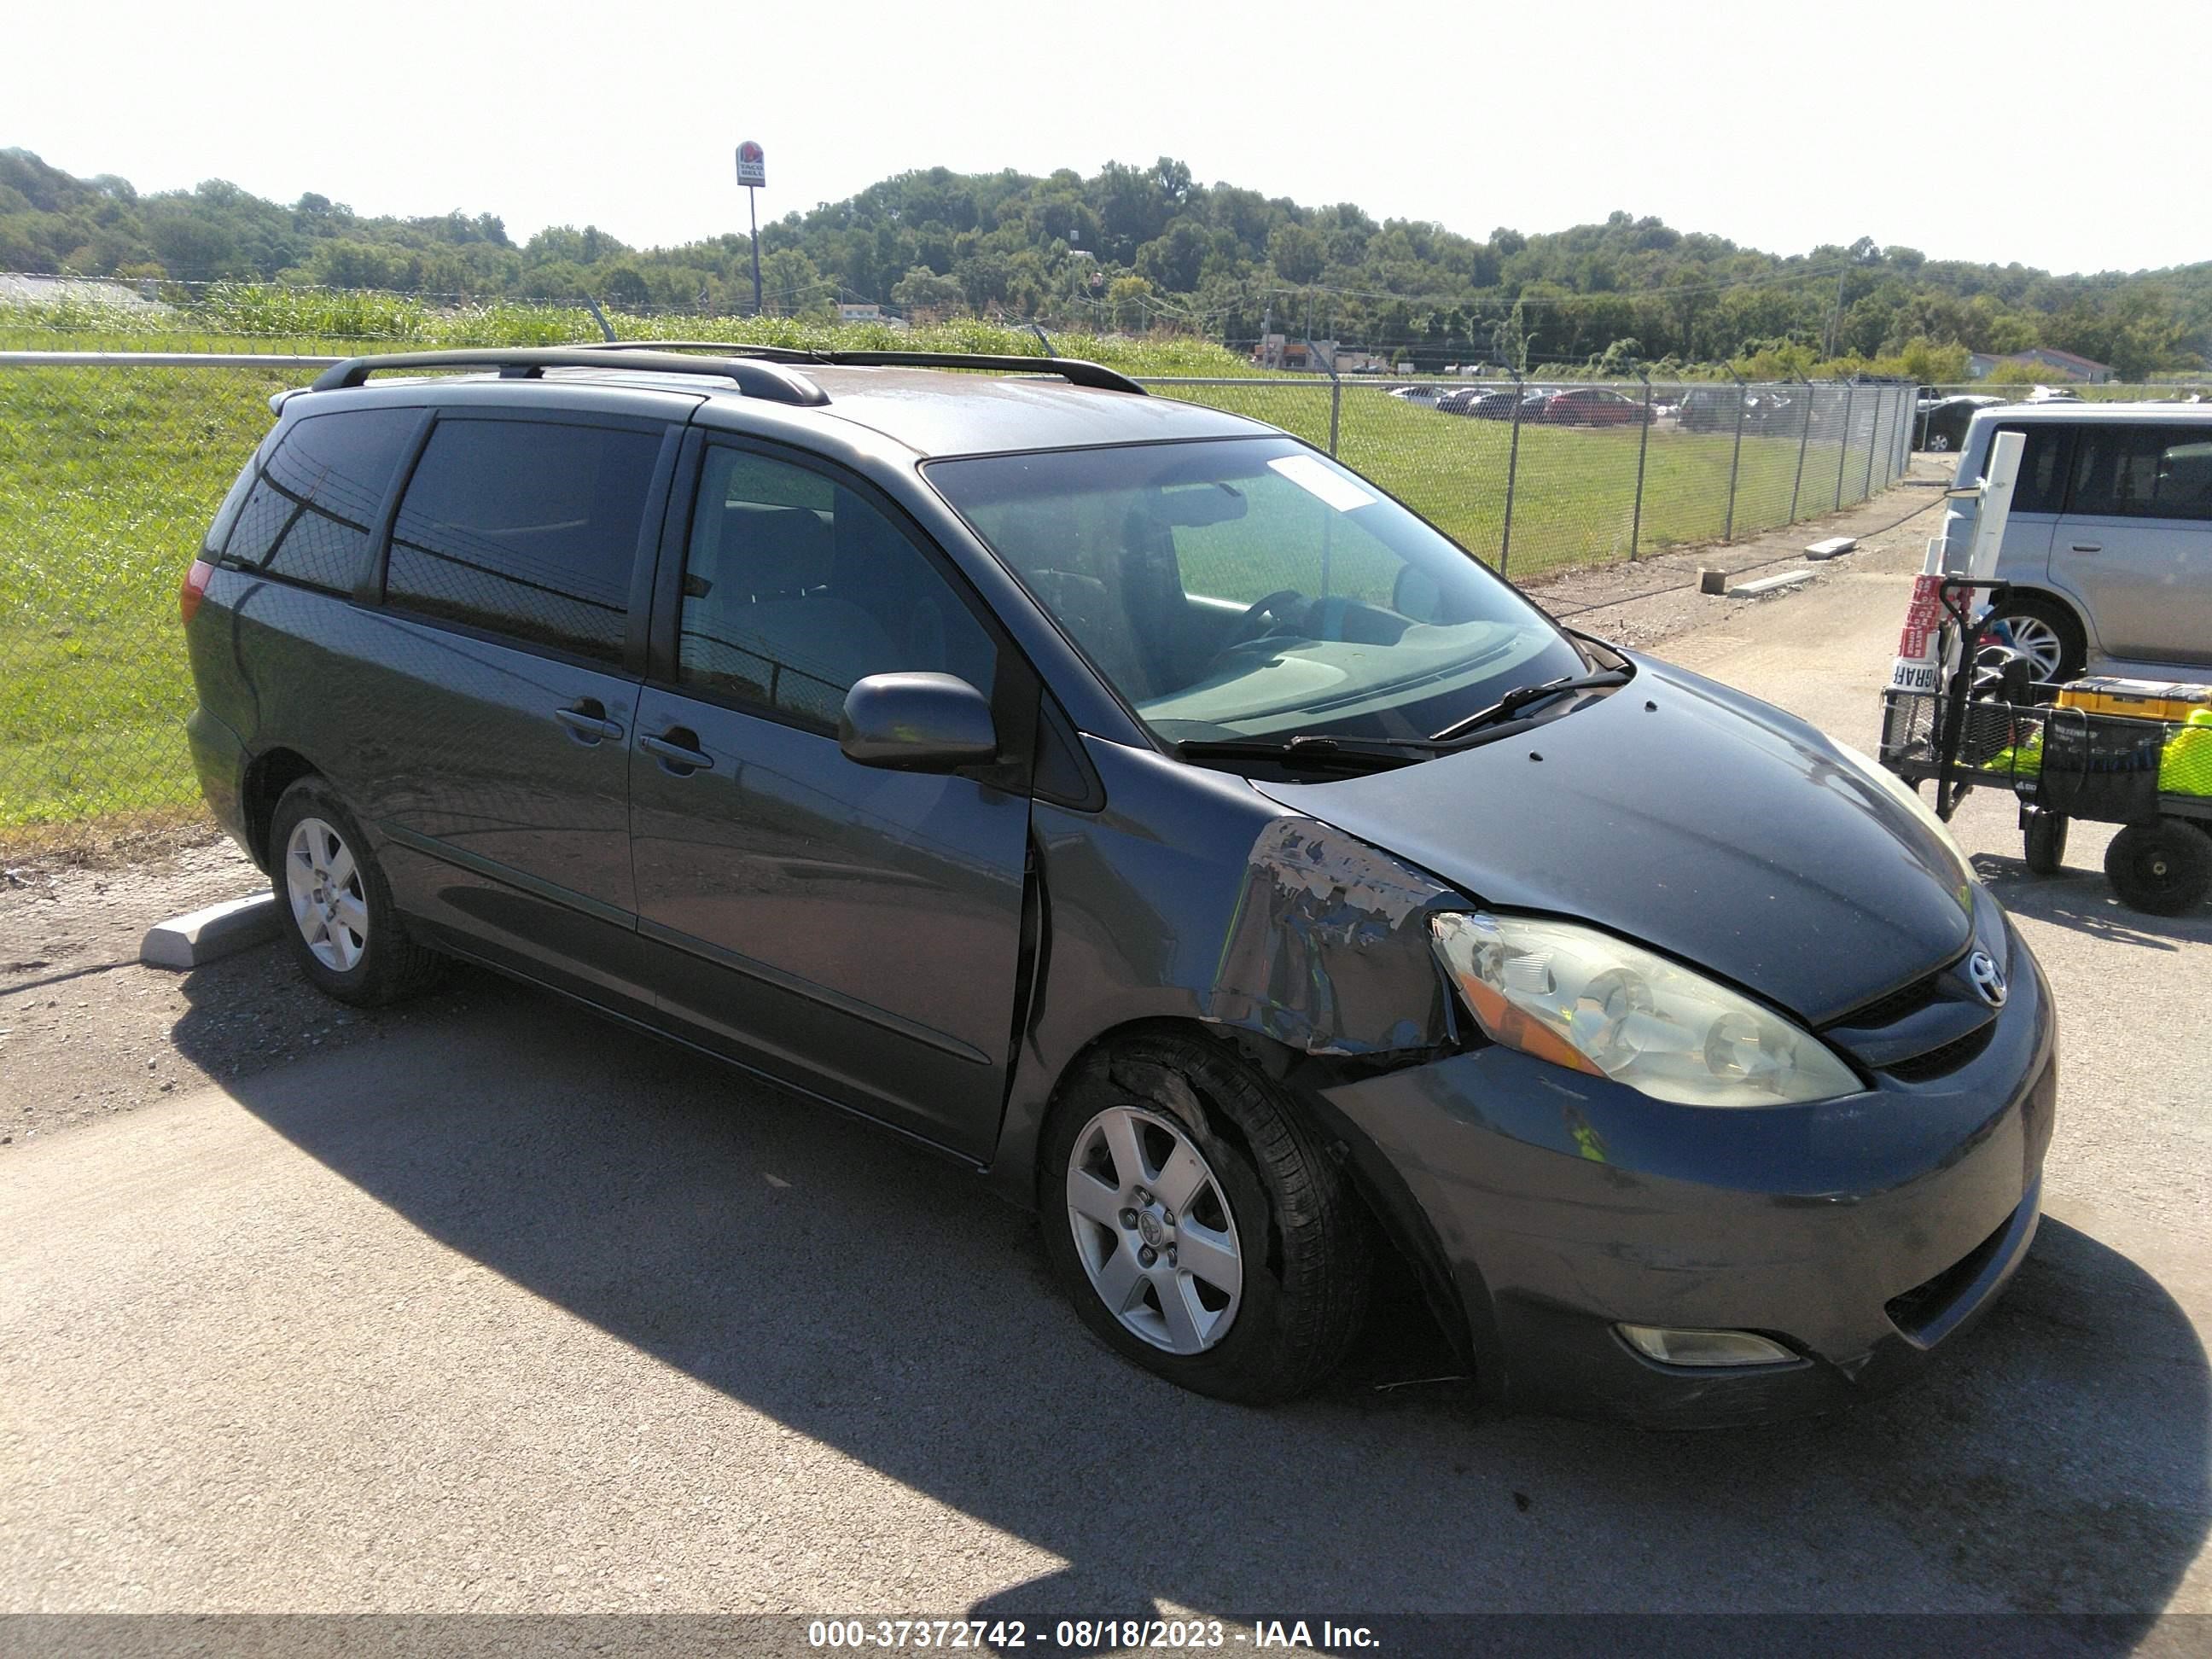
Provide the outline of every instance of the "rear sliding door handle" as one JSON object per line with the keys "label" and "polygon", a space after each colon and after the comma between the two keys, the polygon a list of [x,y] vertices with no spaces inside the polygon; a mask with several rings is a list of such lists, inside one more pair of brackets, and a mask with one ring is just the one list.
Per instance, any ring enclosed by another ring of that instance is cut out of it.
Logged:
{"label": "rear sliding door handle", "polygon": [[659,736],[641,736],[636,747],[659,758],[665,769],[682,775],[691,771],[712,769],[713,757],[696,747],[696,734],[677,726]]}
{"label": "rear sliding door handle", "polygon": [[606,717],[604,706],[598,699],[584,698],[573,706],[554,709],[553,717],[580,741],[586,744],[595,744],[602,740],[620,740],[624,735],[624,727]]}
{"label": "rear sliding door handle", "polygon": [[2101,551],[2101,544],[2075,542],[2070,544],[2070,551],[2080,554],[2093,554]]}

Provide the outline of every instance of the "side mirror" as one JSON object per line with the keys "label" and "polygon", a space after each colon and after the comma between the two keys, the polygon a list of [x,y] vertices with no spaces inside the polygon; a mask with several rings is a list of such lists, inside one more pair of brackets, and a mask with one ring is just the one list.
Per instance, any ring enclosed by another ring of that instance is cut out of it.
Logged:
{"label": "side mirror", "polygon": [[990,706],[982,694],[958,677],[936,672],[908,672],[870,675],[854,684],[844,700],[839,726],[839,746],[847,757],[861,765],[907,771],[946,773],[963,766],[990,763],[997,757],[998,745]]}

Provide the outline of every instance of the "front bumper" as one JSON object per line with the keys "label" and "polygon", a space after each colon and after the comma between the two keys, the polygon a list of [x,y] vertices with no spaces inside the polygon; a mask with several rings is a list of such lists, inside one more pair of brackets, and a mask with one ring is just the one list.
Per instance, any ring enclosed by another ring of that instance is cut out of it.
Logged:
{"label": "front bumper", "polygon": [[[2054,1015],[2041,969],[2007,922],[2013,989],[1984,1051],[1948,1075],[1807,1106],[1729,1110],[1676,1106],[1494,1046],[1329,1090],[1323,1098],[1366,1140],[1427,1219],[1463,1311],[1480,1387],[1501,1403],[1665,1425],[1713,1425],[1802,1415],[1835,1408],[1907,1376],[1991,1301],[2026,1255],[2039,1220],[2040,1170],[2052,1131],[2057,1083]],[[1759,1331],[1802,1357],[1790,1364],[1741,1370],[1663,1366],[1634,1352],[1614,1332],[1618,1323]]]}

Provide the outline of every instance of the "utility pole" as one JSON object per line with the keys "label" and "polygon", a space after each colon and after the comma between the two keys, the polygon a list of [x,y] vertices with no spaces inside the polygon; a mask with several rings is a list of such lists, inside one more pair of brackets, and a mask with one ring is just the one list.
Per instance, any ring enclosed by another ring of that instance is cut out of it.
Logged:
{"label": "utility pole", "polygon": [[1839,272],[1836,300],[1826,338],[1826,356],[1832,358],[1835,356],[1841,316],[1845,283],[1848,273],[1847,270]]}
{"label": "utility pole", "polygon": [[764,153],[759,143],[750,140],[741,143],[736,151],[737,179],[748,194],[753,289],[753,315],[760,315],[763,301],[757,227],[757,190],[764,186]]}

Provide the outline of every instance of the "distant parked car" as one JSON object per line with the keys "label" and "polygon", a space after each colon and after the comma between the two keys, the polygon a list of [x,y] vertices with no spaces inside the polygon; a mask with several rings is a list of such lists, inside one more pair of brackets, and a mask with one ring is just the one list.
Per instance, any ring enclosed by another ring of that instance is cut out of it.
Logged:
{"label": "distant parked car", "polygon": [[2004,398],[1984,394],[1959,394],[1921,401],[1918,405],[1916,449],[1948,453],[1960,449],[1973,416],[1982,409],[2004,404]]}
{"label": "distant parked car", "polygon": [[1510,422],[1516,406],[1525,403],[1528,395],[1513,389],[1497,389],[1479,392],[1455,411],[1476,418]]}
{"label": "distant parked car", "polygon": [[1641,423],[1650,417],[1644,404],[1606,387],[1575,387],[1553,395],[1544,404],[1541,419],[1547,423],[1601,426]]}
{"label": "distant parked car", "polygon": [[2039,384],[2033,387],[2022,401],[2035,404],[2051,402],[2083,402],[2079,393],[2069,387]]}
{"label": "distant parked car", "polygon": [[1691,431],[1733,430],[1740,404],[1746,410],[1746,419],[1754,395],[1743,392],[1730,386],[1692,387],[1684,393],[1677,406],[1677,421],[1682,429]]}

